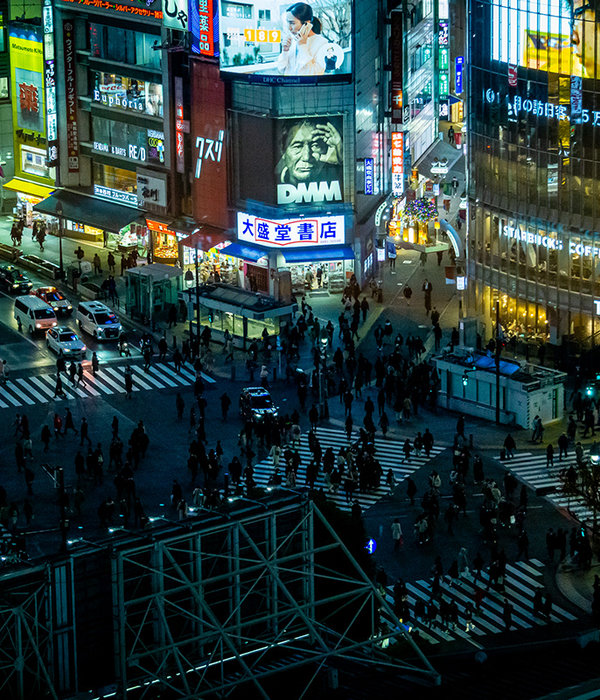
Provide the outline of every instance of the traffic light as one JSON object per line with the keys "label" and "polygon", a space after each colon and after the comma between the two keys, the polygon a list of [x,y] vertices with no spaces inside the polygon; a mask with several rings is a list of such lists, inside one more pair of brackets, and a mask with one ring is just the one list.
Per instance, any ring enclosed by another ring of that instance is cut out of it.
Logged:
{"label": "traffic light", "polygon": [[592,385],[588,385],[586,388],[586,394],[588,397],[592,397],[594,393],[594,388]]}
{"label": "traffic light", "polygon": [[466,387],[468,384],[468,373],[465,371],[462,376],[462,382],[464,387]]}
{"label": "traffic light", "polygon": [[214,320],[214,314],[212,310],[209,310],[208,313],[208,320],[210,324],[212,324]]}

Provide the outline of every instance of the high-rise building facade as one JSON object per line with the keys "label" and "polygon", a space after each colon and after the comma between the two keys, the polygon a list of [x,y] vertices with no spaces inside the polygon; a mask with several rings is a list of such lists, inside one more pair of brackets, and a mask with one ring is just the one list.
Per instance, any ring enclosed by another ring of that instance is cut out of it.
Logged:
{"label": "high-rise building facade", "polygon": [[600,298],[600,95],[597,86],[600,73],[596,3],[567,2],[562,0],[470,0],[469,143],[468,149],[470,209],[468,243],[469,267],[468,307],[487,321],[487,330],[490,334],[497,300],[500,304],[500,323],[508,336],[557,344],[567,338],[584,345],[592,344],[599,328]]}

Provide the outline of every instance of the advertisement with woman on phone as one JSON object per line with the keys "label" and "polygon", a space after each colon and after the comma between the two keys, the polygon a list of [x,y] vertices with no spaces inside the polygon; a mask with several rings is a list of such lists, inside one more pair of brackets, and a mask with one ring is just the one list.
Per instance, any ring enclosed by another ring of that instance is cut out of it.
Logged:
{"label": "advertisement with woman on phone", "polygon": [[278,0],[256,0],[250,7],[250,12],[229,12],[230,3],[221,4],[223,15],[220,19],[221,42],[220,70],[242,76],[258,75],[294,79],[308,77],[351,74],[352,0],[314,0],[310,2],[282,2]]}

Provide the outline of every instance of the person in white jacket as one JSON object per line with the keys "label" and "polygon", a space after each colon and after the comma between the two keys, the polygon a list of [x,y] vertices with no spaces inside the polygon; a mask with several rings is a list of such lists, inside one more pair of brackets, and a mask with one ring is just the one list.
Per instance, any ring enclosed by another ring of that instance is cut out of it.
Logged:
{"label": "person in white jacket", "polygon": [[278,71],[284,75],[293,75],[304,76],[323,75],[325,71],[325,63],[324,58],[329,42],[321,34],[321,24],[319,19],[313,15],[313,10],[307,3],[297,2],[287,8],[285,19],[287,37],[283,42],[283,50],[277,62]]}

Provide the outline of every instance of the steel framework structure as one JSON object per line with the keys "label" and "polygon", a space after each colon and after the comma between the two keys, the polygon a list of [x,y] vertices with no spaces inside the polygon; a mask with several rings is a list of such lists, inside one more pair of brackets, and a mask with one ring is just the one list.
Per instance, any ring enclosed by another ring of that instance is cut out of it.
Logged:
{"label": "steel framework structure", "polygon": [[50,606],[51,606],[50,588],[48,584],[49,569],[45,567],[36,567],[19,577],[19,585],[7,588],[0,582],[0,663],[0,698],[38,698],[47,697],[58,698],[53,681],[53,654]]}
{"label": "steel framework structure", "polygon": [[[226,697],[243,683],[253,684],[256,695],[269,698],[266,685],[273,673],[304,666],[305,685],[297,695],[302,698],[320,673],[340,657],[368,663],[389,664],[399,672],[429,683],[439,683],[439,676],[314,502],[297,500],[270,507],[261,504],[250,513],[133,546],[129,543],[112,551],[112,586],[115,669],[120,698],[150,698],[160,687],[176,698]],[[392,640],[405,640],[414,663],[393,660],[381,647]]]}

